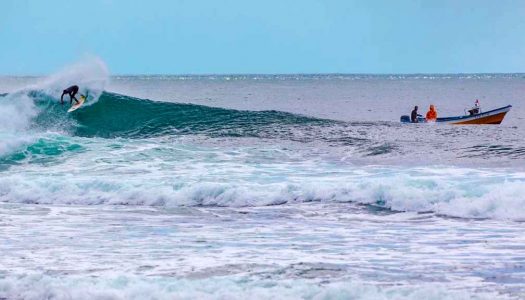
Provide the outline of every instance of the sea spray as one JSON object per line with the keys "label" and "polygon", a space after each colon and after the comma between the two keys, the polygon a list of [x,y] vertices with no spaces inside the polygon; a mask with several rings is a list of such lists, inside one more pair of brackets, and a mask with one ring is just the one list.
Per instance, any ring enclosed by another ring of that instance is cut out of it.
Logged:
{"label": "sea spray", "polygon": [[[88,93],[91,96],[85,105],[89,105],[95,103],[104,90],[109,81],[109,71],[106,65],[100,58],[93,56],[89,56],[79,61],[64,67],[59,71],[49,76],[44,77],[34,84],[27,87],[23,90],[35,91],[39,91],[60,100],[61,93],[64,89],[72,85],[80,86],[79,93],[84,94]],[[66,96],[66,100],[69,101],[68,96]]]}

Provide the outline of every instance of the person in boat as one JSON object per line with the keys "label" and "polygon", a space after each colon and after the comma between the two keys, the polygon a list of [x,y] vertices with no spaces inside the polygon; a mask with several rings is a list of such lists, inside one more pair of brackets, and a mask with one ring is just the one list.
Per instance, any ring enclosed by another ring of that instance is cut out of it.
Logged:
{"label": "person in boat", "polygon": [[418,113],[418,106],[415,106],[412,112],[411,113],[411,121],[412,123],[416,123],[420,122],[418,120],[418,116],[421,116]]}
{"label": "person in boat", "polygon": [[437,112],[434,106],[435,105],[430,105],[429,111],[426,114],[426,121],[429,122],[435,122],[437,119]]}
{"label": "person in boat", "polygon": [[69,95],[70,99],[70,104],[71,104],[73,99],[75,100],[77,104],[79,103],[78,99],[74,96],[78,93],[79,90],[79,88],[77,85],[73,85],[64,90],[61,96],[61,102],[62,106],[64,104],[63,99],[64,95]]}
{"label": "person in boat", "polygon": [[471,115],[475,115],[479,113],[480,113],[480,106],[479,101],[480,100],[476,99],[474,107],[472,109],[468,110],[470,115],[473,116]]}

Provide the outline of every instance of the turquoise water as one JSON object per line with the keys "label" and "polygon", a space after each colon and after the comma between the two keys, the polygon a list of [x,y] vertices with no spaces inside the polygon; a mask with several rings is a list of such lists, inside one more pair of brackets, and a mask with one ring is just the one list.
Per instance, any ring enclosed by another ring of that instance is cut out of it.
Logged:
{"label": "turquoise water", "polygon": [[[205,298],[406,299],[520,298],[525,296],[523,230],[525,195],[523,100],[525,80],[521,74],[376,76],[352,75],[138,76],[110,77],[101,62],[74,66],[71,70],[44,78],[24,77],[0,77],[0,298],[15,299],[142,299]],[[460,114],[476,96],[487,109],[510,104],[514,106],[502,125],[462,127],[400,124],[398,118],[413,106],[435,103],[441,115]],[[85,106],[70,115],[59,103],[60,90],[74,82],[91,95]]]}

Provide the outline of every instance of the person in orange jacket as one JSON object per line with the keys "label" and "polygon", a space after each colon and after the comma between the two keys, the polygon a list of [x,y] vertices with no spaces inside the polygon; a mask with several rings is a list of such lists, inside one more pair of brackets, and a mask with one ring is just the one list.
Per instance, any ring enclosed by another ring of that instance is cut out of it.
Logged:
{"label": "person in orange jacket", "polygon": [[434,105],[430,105],[429,111],[426,114],[426,121],[429,122],[435,122],[437,118],[437,113],[435,109]]}

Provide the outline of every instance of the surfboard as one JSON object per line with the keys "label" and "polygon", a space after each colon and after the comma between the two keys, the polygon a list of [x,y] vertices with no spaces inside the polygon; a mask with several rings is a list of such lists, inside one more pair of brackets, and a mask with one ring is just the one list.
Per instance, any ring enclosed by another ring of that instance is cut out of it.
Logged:
{"label": "surfboard", "polygon": [[82,106],[85,101],[86,97],[83,95],[81,95],[79,101],[79,103],[75,103],[74,105],[69,108],[67,112],[72,112],[76,110]]}

